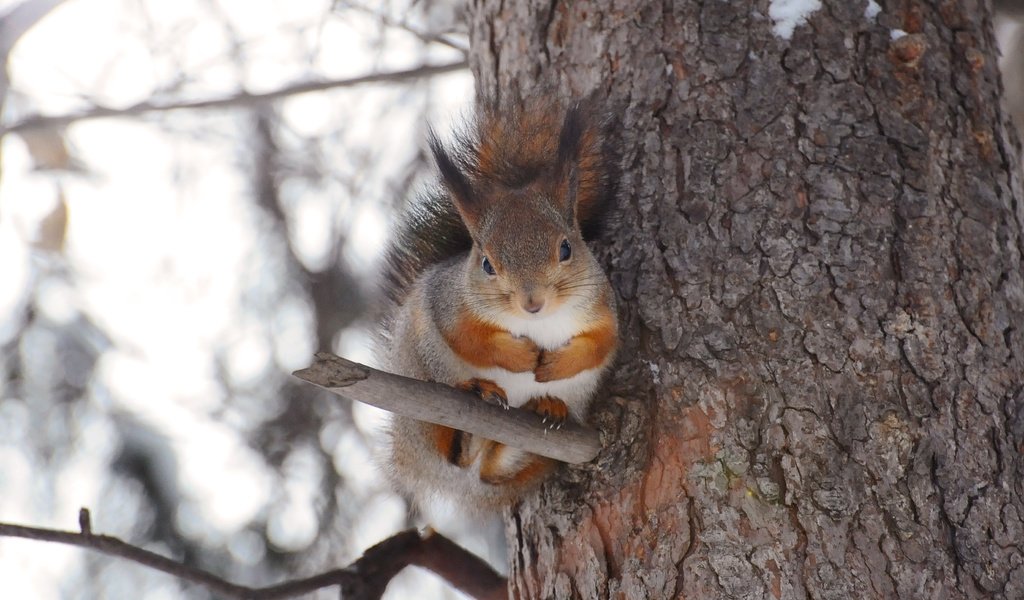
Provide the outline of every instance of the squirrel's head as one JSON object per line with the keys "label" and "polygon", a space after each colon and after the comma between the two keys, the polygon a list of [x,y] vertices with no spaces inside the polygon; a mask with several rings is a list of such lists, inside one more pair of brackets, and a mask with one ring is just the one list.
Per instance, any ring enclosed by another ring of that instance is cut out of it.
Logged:
{"label": "squirrel's head", "polygon": [[470,288],[483,311],[510,312],[524,317],[546,315],[556,310],[568,300],[584,296],[585,286],[593,271],[595,261],[585,244],[571,215],[561,210],[548,191],[528,188],[505,194],[505,200],[486,213],[471,231],[474,242],[467,265],[467,276]]}
{"label": "squirrel's head", "polygon": [[505,161],[506,171],[491,174],[470,157],[450,154],[432,134],[430,144],[444,183],[473,241],[466,269],[469,288],[480,312],[515,314],[525,318],[548,315],[566,303],[588,298],[600,288],[600,279],[595,281],[596,260],[585,245],[578,220],[579,150],[585,128],[579,109],[568,110],[556,139],[550,131],[546,140],[528,136],[521,141],[548,156],[539,156],[516,172],[510,160]]}

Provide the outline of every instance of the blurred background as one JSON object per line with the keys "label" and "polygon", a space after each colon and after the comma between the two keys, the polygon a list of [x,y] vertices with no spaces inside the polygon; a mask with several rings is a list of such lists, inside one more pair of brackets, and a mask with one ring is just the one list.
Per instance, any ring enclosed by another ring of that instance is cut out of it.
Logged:
{"label": "blurred background", "polygon": [[[0,0],[0,95],[3,133],[0,160],[0,521],[75,530],[78,507],[91,508],[94,528],[248,585],[268,584],[345,565],[374,543],[413,524],[402,501],[387,490],[371,461],[381,416],[375,409],[347,404],[289,377],[321,348],[367,362],[377,259],[392,211],[431,179],[423,142],[428,122],[444,131],[472,102],[460,3],[447,1],[211,0]],[[206,591],[121,560],[53,544],[0,538],[0,573],[4,599],[207,598]],[[442,583],[428,575],[412,576],[392,585],[391,598],[442,596]],[[443,74],[423,74],[423,65],[450,66]],[[367,75],[379,75],[377,83],[349,83]]]}
{"label": "blurred background", "polygon": [[[423,141],[428,123],[445,132],[469,107],[473,96],[461,2],[454,0],[331,1],[327,0],[0,0],[0,521],[75,530],[79,506],[92,509],[93,528],[247,585],[263,585],[343,566],[384,537],[414,524],[403,501],[389,492],[372,465],[382,414],[368,407],[343,403],[289,377],[322,348],[369,364],[376,265],[393,211],[432,180]],[[170,599],[210,597],[204,590],[122,560],[54,544],[0,538],[0,579],[5,599]],[[1024,119],[1024,2],[996,1],[1010,109]],[[409,570],[389,587],[389,598],[458,598],[430,574]],[[445,525],[462,543],[500,564],[501,556],[475,531],[460,531],[458,518]]]}

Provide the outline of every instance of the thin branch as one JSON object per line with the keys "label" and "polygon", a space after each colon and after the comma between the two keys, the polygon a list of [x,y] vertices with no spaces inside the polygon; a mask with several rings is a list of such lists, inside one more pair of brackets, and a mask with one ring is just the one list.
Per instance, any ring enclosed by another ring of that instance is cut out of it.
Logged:
{"label": "thin branch", "polygon": [[403,21],[397,21],[389,17],[383,12],[361,4],[353,2],[345,2],[343,7],[369,15],[375,18],[382,24],[387,27],[396,28],[411,34],[426,43],[438,43],[458,51],[465,55],[468,53],[468,46],[458,43],[448,38],[442,33],[432,33],[424,31],[410,25]]}
{"label": "thin branch", "polygon": [[[472,598],[483,600],[508,600],[507,579],[499,575],[484,561],[447,538],[431,530],[422,540],[412,564],[429,570],[442,577],[454,587]],[[454,556],[459,556],[459,560],[450,560]]]}
{"label": "thin branch", "polygon": [[79,121],[101,118],[134,116],[142,114],[187,109],[205,109],[252,105],[271,101],[298,94],[349,87],[371,83],[394,83],[424,78],[468,68],[467,60],[439,65],[427,65],[405,70],[371,74],[352,78],[298,83],[269,92],[258,94],[243,92],[224,97],[200,100],[160,103],[147,101],[123,108],[115,108],[99,106],[68,115],[36,115],[24,118],[8,126],[0,127],[0,138],[9,133],[64,126]]}
{"label": "thin branch", "polygon": [[65,531],[0,523],[0,537],[13,537],[66,544],[89,549],[125,559],[199,585],[225,597],[250,600],[274,600],[299,596],[327,587],[340,586],[344,600],[376,600],[381,596],[391,579],[407,566],[412,565],[426,568],[444,578],[456,588],[479,600],[507,599],[507,580],[496,573],[486,562],[431,529],[422,535],[414,530],[403,531],[366,550],[360,558],[346,568],[333,570],[303,579],[293,580],[267,587],[255,588],[231,583],[205,571],[188,566],[125,542],[116,537],[92,534],[88,509],[82,508],[79,516],[80,532]]}
{"label": "thin branch", "polygon": [[560,429],[548,429],[538,414],[514,408],[506,409],[482,401],[474,395],[442,384],[425,382],[381,371],[326,353],[317,353],[315,363],[309,367],[292,374],[343,398],[363,402],[414,419],[447,426],[537,454],[569,463],[581,463],[591,461],[601,449],[598,433],[568,420]]}

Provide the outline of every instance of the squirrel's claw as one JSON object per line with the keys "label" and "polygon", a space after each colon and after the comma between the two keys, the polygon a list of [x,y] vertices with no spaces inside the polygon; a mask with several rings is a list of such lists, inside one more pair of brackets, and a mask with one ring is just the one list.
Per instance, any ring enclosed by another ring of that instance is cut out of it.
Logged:
{"label": "squirrel's claw", "polygon": [[534,397],[524,404],[522,408],[536,413],[542,416],[542,422],[547,430],[560,429],[568,417],[568,407],[561,399],[551,396]]}
{"label": "squirrel's claw", "polygon": [[455,386],[460,389],[474,393],[476,395],[487,403],[496,405],[506,410],[510,409],[506,392],[492,380],[477,378],[472,378]]}

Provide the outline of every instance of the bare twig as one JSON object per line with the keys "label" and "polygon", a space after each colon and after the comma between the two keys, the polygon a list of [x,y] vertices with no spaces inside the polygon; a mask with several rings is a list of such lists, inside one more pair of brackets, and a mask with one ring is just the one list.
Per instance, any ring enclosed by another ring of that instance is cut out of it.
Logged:
{"label": "bare twig", "polygon": [[482,401],[474,395],[442,384],[425,382],[381,371],[326,353],[317,353],[315,363],[308,368],[294,372],[295,376],[345,398],[362,402],[414,419],[447,426],[547,457],[571,463],[588,462],[596,456],[601,447],[598,433],[567,420],[561,429],[548,429],[538,414],[518,409],[504,409]]}
{"label": "bare twig", "polygon": [[302,93],[349,87],[370,83],[392,83],[413,80],[465,69],[469,66],[465,60],[441,65],[426,65],[406,70],[378,73],[353,78],[297,83],[269,92],[258,94],[251,94],[244,91],[230,96],[201,100],[161,103],[145,101],[125,108],[97,107],[65,115],[34,115],[0,128],[0,138],[9,133],[64,126],[79,121],[101,118],[133,116],[148,113],[187,109],[207,109],[250,105],[267,102]]}
{"label": "bare twig", "polygon": [[438,43],[447,46],[464,54],[468,54],[468,46],[458,43],[450,39],[443,33],[433,33],[420,30],[403,21],[397,21],[388,17],[383,11],[355,2],[345,2],[344,7],[351,10],[355,10],[373,17],[386,27],[396,28],[411,34],[426,43]]}
{"label": "bare twig", "polygon": [[91,526],[91,519],[90,512],[86,507],[81,507],[79,513],[79,521],[80,531],[83,536],[88,536],[92,535]]}
{"label": "bare twig", "polygon": [[0,537],[14,537],[72,545],[123,558],[196,584],[225,597],[252,600],[272,600],[295,597],[326,587],[339,586],[344,600],[375,600],[381,596],[391,579],[408,565],[420,566],[434,572],[465,593],[480,600],[507,599],[507,581],[477,556],[431,530],[422,535],[414,530],[403,531],[366,550],[360,558],[346,568],[333,570],[303,579],[293,580],[262,588],[253,588],[232,583],[208,573],[127,543],[116,537],[92,534],[88,509],[82,508],[79,517],[81,533],[0,523]]}
{"label": "bare twig", "polygon": [[[411,564],[425,568],[444,578],[452,586],[473,598],[493,600],[507,600],[507,579],[499,575],[484,561],[442,535],[437,534],[431,530],[423,539]],[[450,560],[451,556],[459,556],[459,560]]]}

